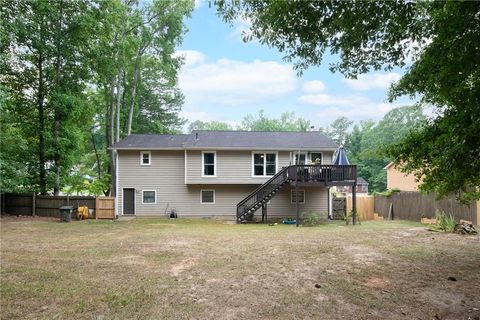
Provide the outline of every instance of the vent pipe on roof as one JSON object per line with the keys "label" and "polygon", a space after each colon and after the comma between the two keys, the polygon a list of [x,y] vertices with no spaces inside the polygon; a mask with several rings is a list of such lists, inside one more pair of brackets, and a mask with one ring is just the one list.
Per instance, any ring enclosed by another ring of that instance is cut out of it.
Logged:
{"label": "vent pipe on roof", "polygon": [[199,136],[198,138],[198,132],[196,132],[195,135],[195,140],[198,140]]}

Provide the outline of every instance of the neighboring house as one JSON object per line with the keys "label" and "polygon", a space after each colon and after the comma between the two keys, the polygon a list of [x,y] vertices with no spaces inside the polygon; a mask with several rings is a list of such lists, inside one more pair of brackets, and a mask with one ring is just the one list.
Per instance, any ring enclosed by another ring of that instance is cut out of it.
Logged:
{"label": "neighboring house", "polygon": [[387,172],[387,189],[398,189],[402,191],[418,191],[419,182],[417,182],[415,176],[412,174],[406,174],[402,172],[397,169],[393,162],[391,162],[384,168]]}
{"label": "neighboring house", "polygon": [[[368,194],[368,187],[369,183],[363,178],[361,177],[357,177],[357,181],[356,190],[357,194]],[[341,192],[349,194],[353,193],[352,192],[352,186],[337,186],[336,189],[337,192]]]}
{"label": "neighboring house", "polygon": [[333,154],[337,147],[332,140],[319,132],[258,132],[236,131],[195,131],[187,135],[131,135],[114,145],[113,149],[117,152],[116,175],[117,215],[153,216],[169,214],[171,209],[175,208],[178,216],[235,218],[239,221],[251,218],[257,210],[276,218],[296,215],[297,186],[300,212],[312,211],[326,214],[329,209],[329,187],[333,185],[346,184],[353,184],[356,174],[356,166],[330,166]]}

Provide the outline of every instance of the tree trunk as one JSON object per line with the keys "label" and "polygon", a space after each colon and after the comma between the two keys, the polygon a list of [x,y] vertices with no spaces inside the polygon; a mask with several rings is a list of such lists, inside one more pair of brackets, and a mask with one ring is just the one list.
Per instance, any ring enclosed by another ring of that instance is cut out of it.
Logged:
{"label": "tree trunk", "polygon": [[38,70],[39,74],[38,81],[38,86],[37,107],[38,111],[39,131],[39,150],[38,148],[39,156],[39,177],[40,193],[45,196],[46,192],[46,175],[45,164],[46,160],[45,153],[45,121],[44,98],[44,89],[43,66],[43,56],[42,52],[39,52],[38,63]]}
{"label": "tree trunk", "polygon": [[116,103],[116,113],[115,138],[115,142],[118,142],[120,139],[120,122],[121,114],[120,109],[121,111],[121,100],[122,76],[122,72],[119,72],[117,80],[117,84]]}
{"label": "tree trunk", "polygon": [[101,179],[102,174],[101,171],[101,163],[97,148],[96,147],[96,143],[95,139],[94,130],[95,126],[94,128],[93,126],[91,135],[92,145],[94,150],[97,166],[97,178],[100,179]]}
{"label": "tree trunk", "polygon": [[[59,195],[60,191],[61,156],[60,143],[60,136],[62,116],[61,111],[61,106],[59,106],[58,100],[54,106],[54,139],[55,143],[54,162],[55,171],[54,188],[54,194],[55,196]],[[57,91],[60,87],[61,81],[61,43],[60,39],[62,35],[63,6],[63,1],[59,1],[59,17],[57,26],[56,45],[57,49],[56,66],[56,75]]]}
{"label": "tree trunk", "polygon": [[132,123],[133,119],[133,113],[135,104],[136,94],[137,85],[138,81],[139,67],[140,56],[137,56],[137,58],[134,67],[134,74],[132,88],[131,100],[130,105],[128,119],[127,131],[127,135],[131,134]]}
{"label": "tree trunk", "polygon": [[[109,109],[110,109],[108,123],[108,134],[109,138],[107,148],[112,147],[115,141],[115,133],[114,129],[115,125],[115,100],[114,85],[114,81],[112,81],[111,92],[111,99]],[[111,196],[115,196],[115,156],[113,149],[108,149],[109,159],[109,166],[108,171],[111,177],[110,187],[109,194]]]}

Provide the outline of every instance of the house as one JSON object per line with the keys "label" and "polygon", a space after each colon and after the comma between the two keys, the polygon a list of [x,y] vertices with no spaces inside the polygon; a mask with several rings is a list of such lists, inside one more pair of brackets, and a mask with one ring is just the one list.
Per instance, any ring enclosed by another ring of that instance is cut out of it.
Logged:
{"label": "house", "polygon": [[333,141],[320,132],[259,132],[237,131],[195,131],[190,134],[166,135],[131,135],[115,144],[113,148],[117,154],[116,167],[116,206],[118,215],[154,216],[169,215],[173,208],[179,217],[214,217],[234,219],[241,221],[261,217],[253,215],[260,210],[262,219],[269,218],[295,217],[298,212],[309,211],[326,214],[329,210],[329,190],[331,186],[344,184],[354,185],[356,176],[356,166],[335,166],[331,164],[333,154],[337,147]]}
{"label": "house", "polygon": [[[356,192],[359,194],[368,194],[368,186],[369,184],[365,179],[361,177],[357,177]],[[352,193],[352,186],[337,186],[336,189],[337,192],[340,192],[350,194]]]}
{"label": "house", "polygon": [[398,189],[402,191],[418,191],[419,182],[418,182],[413,174],[406,174],[397,169],[394,163],[391,162],[384,168],[387,172],[387,189]]}

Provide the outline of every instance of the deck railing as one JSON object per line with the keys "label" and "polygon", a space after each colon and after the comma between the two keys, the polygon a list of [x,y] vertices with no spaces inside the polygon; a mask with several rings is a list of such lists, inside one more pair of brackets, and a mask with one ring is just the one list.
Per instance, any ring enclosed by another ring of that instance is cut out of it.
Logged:
{"label": "deck railing", "polygon": [[355,181],[357,176],[356,171],[356,165],[293,165],[289,167],[288,178],[290,181],[311,182],[332,182],[336,181],[340,182],[345,181]]}

